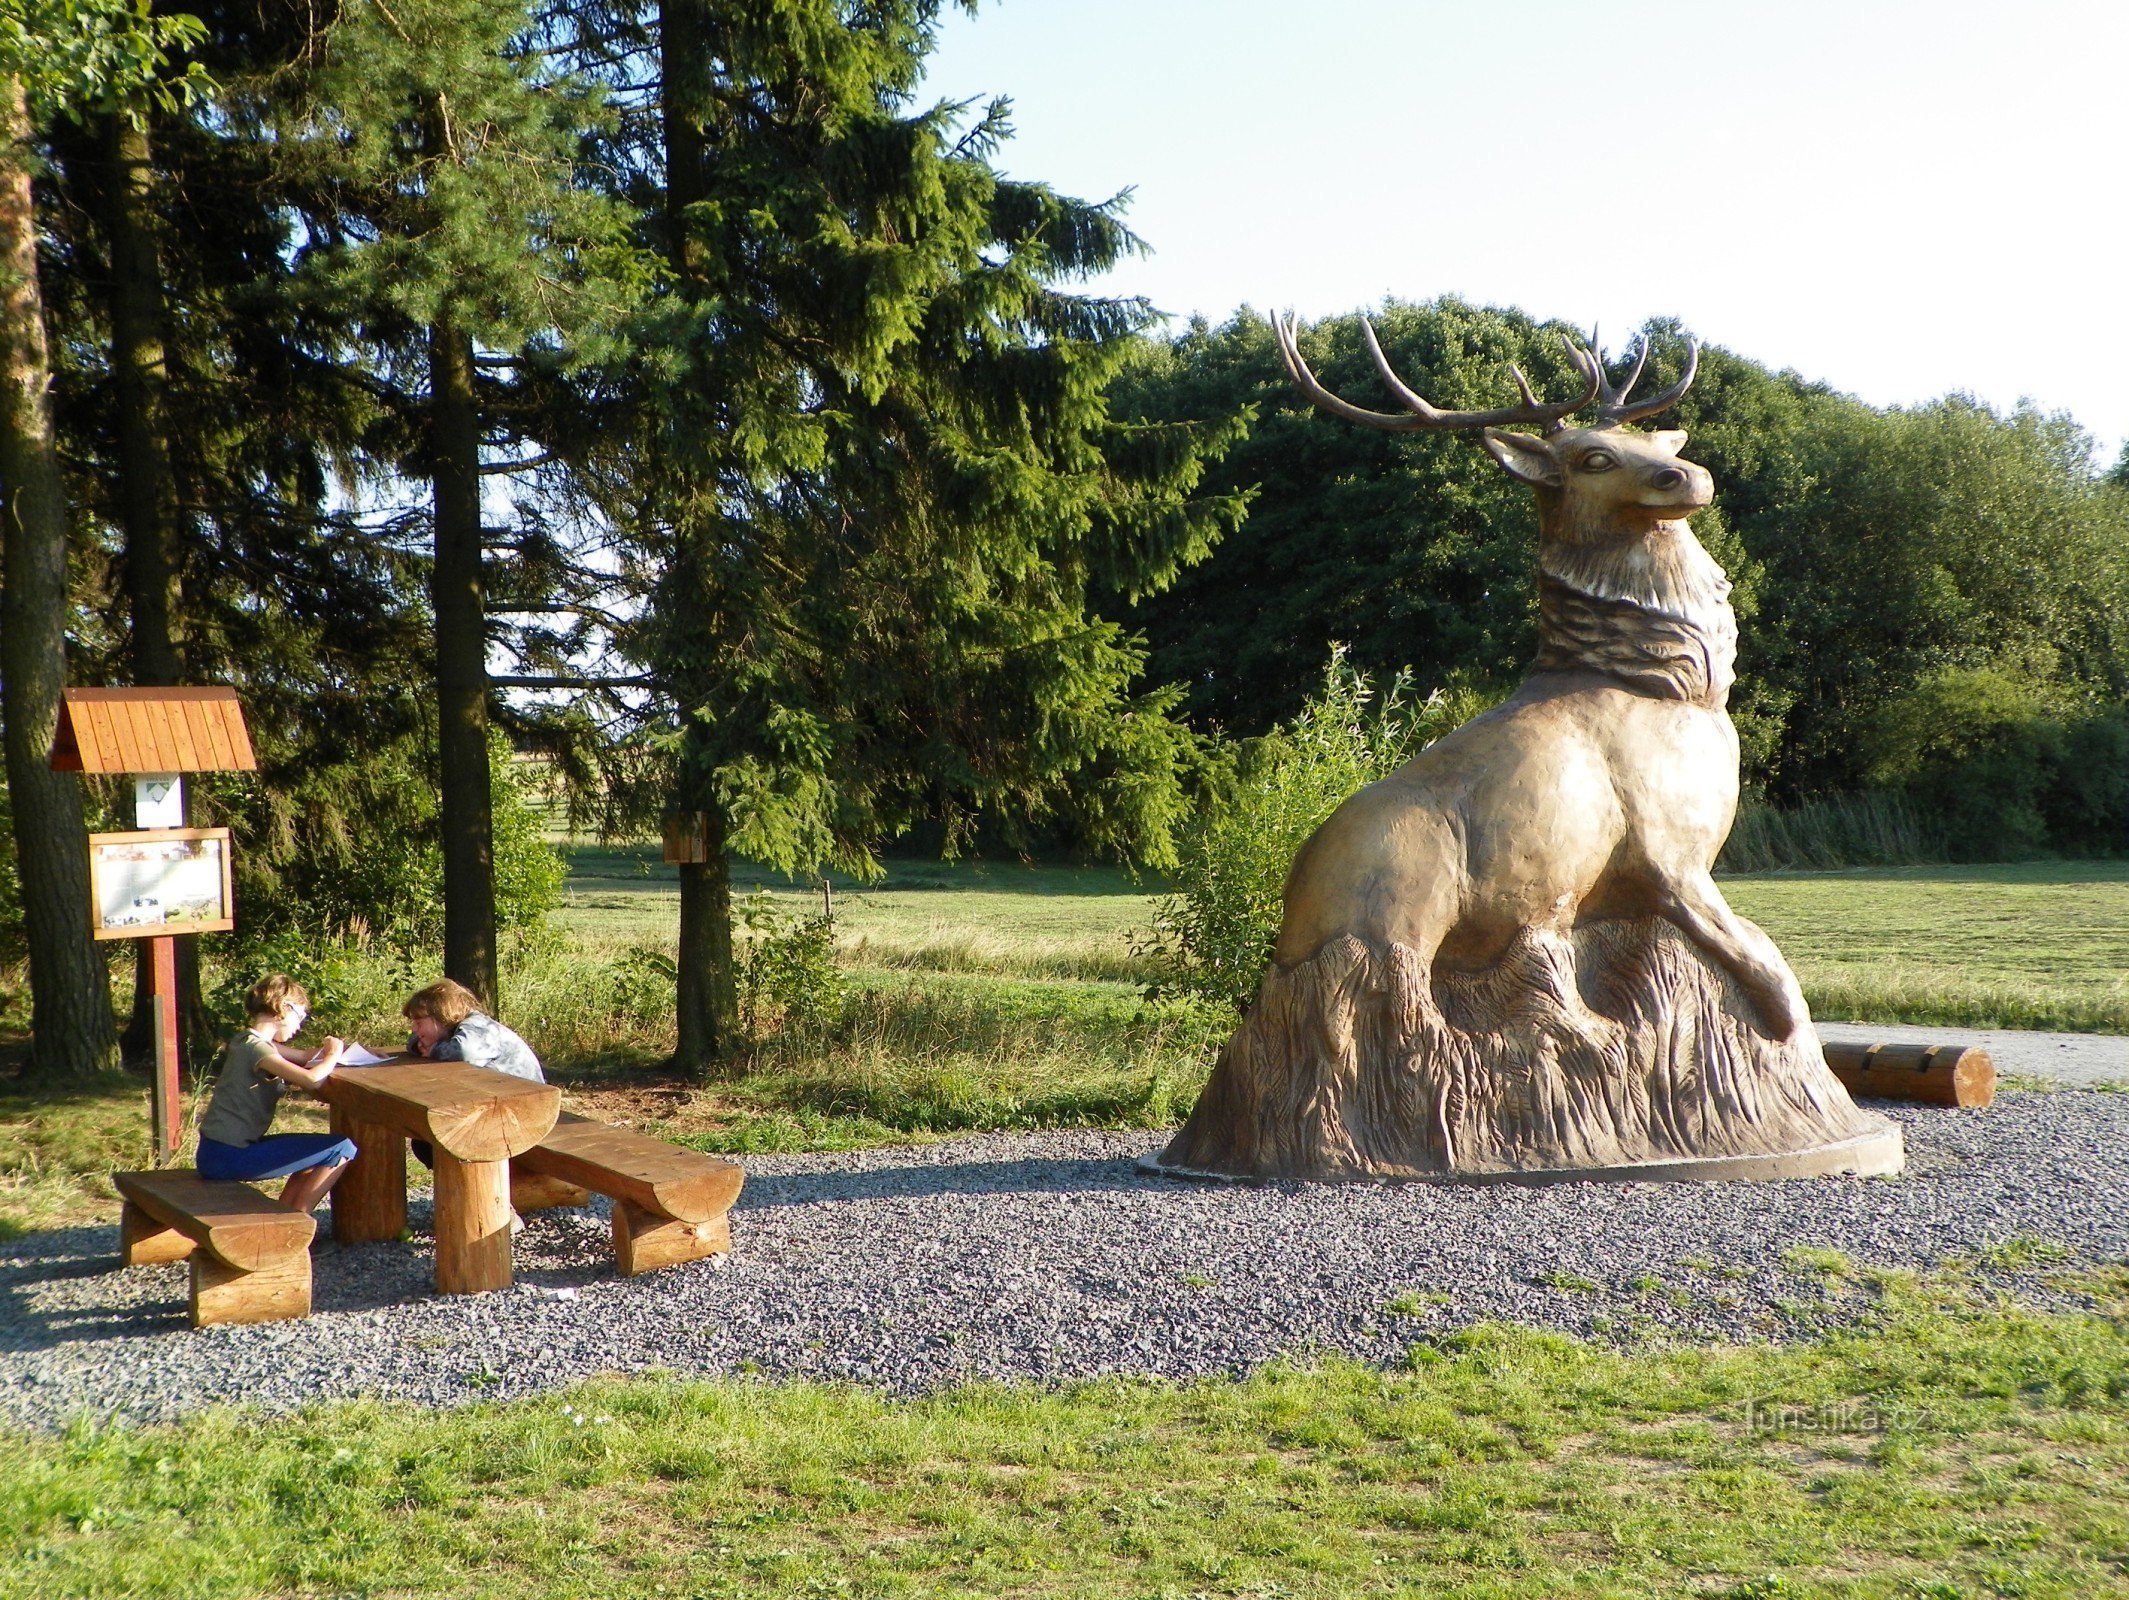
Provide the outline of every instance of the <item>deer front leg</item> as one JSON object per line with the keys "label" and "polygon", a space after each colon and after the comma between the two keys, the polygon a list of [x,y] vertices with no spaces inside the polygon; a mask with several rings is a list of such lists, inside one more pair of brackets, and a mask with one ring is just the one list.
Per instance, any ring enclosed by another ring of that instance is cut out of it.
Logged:
{"label": "deer front leg", "polygon": [[1809,1012],[1800,987],[1774,943],[1765,934],[1736,916],[1709,875],[1701,872],[1659,885],[1663,912],[1753,997],[1774,1038],[1792,1040],[1810,1025]]}

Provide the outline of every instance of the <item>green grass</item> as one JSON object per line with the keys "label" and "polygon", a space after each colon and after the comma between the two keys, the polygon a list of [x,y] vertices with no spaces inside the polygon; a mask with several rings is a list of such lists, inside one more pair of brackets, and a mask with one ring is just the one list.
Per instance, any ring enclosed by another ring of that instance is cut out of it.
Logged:
{"label": "green grass", "polygon": [[[2129,1272],[2071,1272],[2048,1241],[2007,1240],[1925,1282],[1877,1273],[1829,1250],[1792,1251],[1789,1268],[1878,1317],[1862,1331],[1773,1348],[1583,1342],[1496,1327],[1419,1344],[1408,1371],[1296,1362],[1232,1383],[1109,1382],[1054,1391],[980,1386],[916,1401],[839,1388],[650,1379],[592,1386],[551,1400],[446,1412],[351,1404],[269,1424],[221,1410],[169,1429],[81,1425],[60,1438],[0,1434],[0,1596],[197,1594],[1274,1596],[2129,1596]],[[557,936],[513,953],[504,1005],[581,1107],[712,1150],[809,1149],[923,1139],[981,1127],[1166,1126],[1190,1103],[1227,1021],[1138,998],[1153,886],[1102,870],[895,863],[884,884],[835,890],[853,1001],[835,1029],[764,1038],[716,1085],[679,1084],[655,1070],[672,1041],[640,951],[670,951],[677,889],[654,850],[578,850]],[[2129,865],[2067,864],[1729,877],[1725,891],[1784,945],[1822,1016],[2128,1030]],[[0,1082],[0,1234],[111,1219],[106,1171],[145,1157],[145,1092],[131,1081],[38,1092]],[[400,996],[430,975],[357,953],[327,966],[325,1023],[389,1044]],[[2040,1309],[2001,1297],[2005,1272],[2095,1300],[2088,1314]],[[1637,1293],[1720,1297],[1731,1268],[1693,1258],[1691,1289],[1650,1277]],[[1383,1307],[1389,1317],[1430,1318],[1438,1299],[1418,1288]],[[791,909],[818,905],[817,889],[766,884]],[[284,1126],[323,1125],[292,1104]]]}
{"label": "green grass", "polygon": [[[670,988],[655,962],[671,955],[678,883],[653,846],[572,849],[567,903],[546,939],[518,945],[505,963],[504,1015],[526,1034],[583,1111],[632,1121],[701,1148],[730,1151],[848,1148],[992,1128],[1169,1126],[1191,1104],[1231,1019],[1140,999],[1146,968],[1136,953],[1160,887],[1107,868],[893,862],[883,883],[835,887],[843,966],[854,995],[840,1026],[801,1035],[772,1035],[736,1059],[725,1082],[681,1085],[659,1075],[673,1046]],[[1772,933],[1800,972],[1815,1013],[1826,1019],[2129,1031],[2129,862],[2063,863],[1728,877],[1730,901]],[[0,1230],[109,1218],[115,1203],[101,1173],[143,1158],[144,1092],[121,1081],[54,1096],[10,1089],[0,1078]],[[397,1007],[432,971],[355,951],[327,956],[317,975],[318,1024],[388,1047],[404,1034]],[[764,888],[789,912],[817,908],[820,891],[742,868],[739,889]],[[290,1107],[285,1127],[323,1126],[315,1113]]]}
{"label": "green grass", "polygon": [[[1736,909],[1768,929],[1796,967],[1816,1014],[1838,1020],[2129,1033],[2129,860],[1897,868],[1725,876],[1723,889]],[[1148,932],[1160,884],[1134,880],[1114,869],[897,862],[881,885],[835,889],[846,960],[860,975],[956,975],[1143,984],[1153,973],[1134,947]],[[677,918],[677,882],[652,847],[573,850],[568,905],[560,916],[573,945],[593,953],[635,942],[669,944]],[[739,886],[766,888],[787,908],[818,907],[819,893],[743,868]]]}
{"label": "green grass", "polygon": [[[860,969],[911,970],[1142,983],[1151,970],[1132,953],[1132,940],[1150,930],[1153,901],[1162,888],[1111,867],[891,860],[885,878],[869,885],[834,876],[833,901],[848,962]],[[661,860],[657,846],[569,846],[570,876],[559,921],[575,945],[591,948],[670,942],[678,922],[677,870]],[[812,914],[823,907],[821,890],[742,863],[734,871],[734,897],[763,889],[782,910]]]}
{"label": "green grass", "polygon": [[2098,861],[1864,870],[1724,878],[1722,886],[1733,907],[1768,930],[1796,968],[1815,1015],[1823,1019],[2129,1033],[2129,861]]}
{"label": "green grass", "polygon": [[2089,1597],[2129,1590],[2129,1273],[2115,1268],[2052,1280],[2094,1309],[2045,1312],[1998,1296],[1964,1275],[1872,1275],[1873,1323],[1797,1345],[1613,1347],[1494,1325],[1420,1342],[1404,1370],[1294,1361],[1233,1382],[1106,1381],[1054,1390],[976,1385],[917,1400],[840,1387],[658,1379],[600,1383],[544,1400],[432,1413],[400,1405],[341,1404],[271,1423],[220,1410],[168,1428],[79,1425],[62,1436],[0,1436],[0,1596],[427,1595],[537,1597],[1069,1596],[1514,1597]]}

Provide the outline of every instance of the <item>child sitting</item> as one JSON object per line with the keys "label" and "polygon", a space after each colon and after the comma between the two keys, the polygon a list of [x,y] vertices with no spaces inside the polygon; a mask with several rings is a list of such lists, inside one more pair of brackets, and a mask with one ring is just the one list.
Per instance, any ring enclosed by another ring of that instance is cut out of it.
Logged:
{"label": "child sitting", "polygon": [[318,1050],[299,1053],[286,1043],[301,1030],[309,1012],[307,991],[284,974],[273,974],[254,984],[245,997],[249,1028],[230,1042],[201,1125],[196,1165],[203,1178],[253,1180],[288,1177],[279,1200],[292,1209],[307,1212],[329,1191],[357,1152],[351,1140],[329,1134],[268,1134],[281,1095],[289,1085],[314,1091],[337,1069],[344,1041],[329,1036]]}
{"label": "child sitting", "polygon": [[[414,1054],[434,1060],[456,1060],[538,1082],[546,1082],[537,1056],[519,1035],[479,1010],[478,996],[454,980],[442,979],[411,996],[401,1010],[412,1028],[408,1047]],[[412,1140],[409,1147],[416,1159],[426,1166],[434,1166],[434,1151],[427,1141]],[[522,1228],[522,1220],[513,1208],[510,1221],[513,1235]]]}
{"label": "child sitting", "polygon": [[479,999],[469,988],[446,978],[412,995],[402,1009],[411,1026],[410,1051],[429,1059],[458,1060],[536,1082],[546,1081],[538,1058],[519,1035],[479,1010]]}

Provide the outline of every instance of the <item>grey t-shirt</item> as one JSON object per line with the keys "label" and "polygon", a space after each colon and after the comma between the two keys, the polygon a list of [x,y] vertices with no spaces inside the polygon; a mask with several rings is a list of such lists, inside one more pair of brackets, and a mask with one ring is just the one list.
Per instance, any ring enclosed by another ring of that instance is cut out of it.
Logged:
{"label": "grey t-shirt", "polygon": [[544,1084],[542,1066],[528,1045],[513,1031],[487,1015],[476,1011],[471,1013],[430,1051],[430,1059],[457,1060]]}
{"label": "grey t-shirt", "polygon": [[199,1125],[200,1138],[231,1146],[246,1147],[265,1136],[271,1125],[285,1081],[268,1070],[264,1063],[277,1054],[273,1045],[248,1031],[231,1039],[208,1105]]}

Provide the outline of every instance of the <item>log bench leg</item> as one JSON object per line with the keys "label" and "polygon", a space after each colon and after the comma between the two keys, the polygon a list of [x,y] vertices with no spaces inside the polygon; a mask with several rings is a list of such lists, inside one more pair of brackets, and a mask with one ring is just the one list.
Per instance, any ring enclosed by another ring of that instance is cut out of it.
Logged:
{"label": "log bench leg", "polygon": [[590,1201],[590,1190],[549,1175],[513,1170],[510,1179],[510,1203],[519,1213],[552,1208],[587,1206]]}
{"label": "log bench leg", "polygon": [[435,1212],[436,1284],[440,1294],[466,1293],[508,1288],[512,1281],[510,1181],[508,1161],[463,1162],[440,1148],[435,1151]]}
{"label": "log bench leg", "polygon": [[311,1310],[312,1287],[311,1259],[307,1250],[295,1252],[284,1261],[255,1271],[241,1271],[230,1268],[203,1249],[191,1257],[191,1319],[195,1328],[224,1323],[255,1323],[307,1316]]}
{"label": "log bench leg", "polygon": [[354,1140],[358,1154],[330,1193],[334,1238],[345,1245],[398,1240],[406,1230],[407,1185],[405,1137],[393,1128],[356,1120],[335,1107],[330,1120],[333,1133]]}
{"label": "log bench leg", "polygon": [[128,1266],[181,1261],[192,1255],[196,1247],[190,1238],[158,1221],[132,1202],[127,1200],[123,1207],[121,1221],[121,1264]]}
{"label": "log bench leg", "polygon": [[626,1200],[614,1201],[612,1228],[616,1262],[623,1276],[632,1276],[668,1265],[730,1251],[729,1219],[721,1216],[701,1223],[680,1222],[645,1210]]}

